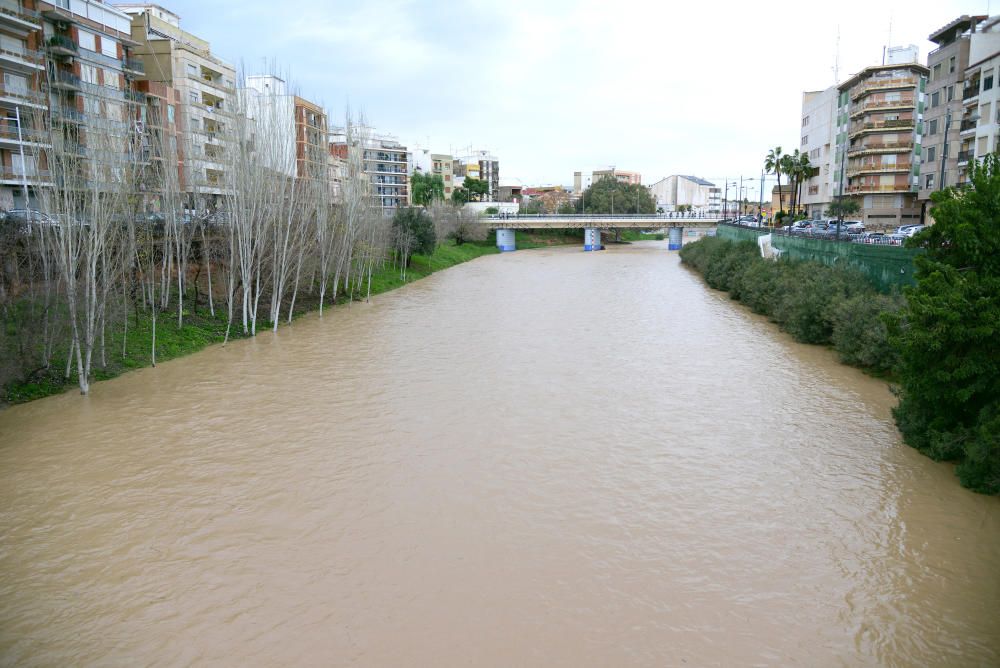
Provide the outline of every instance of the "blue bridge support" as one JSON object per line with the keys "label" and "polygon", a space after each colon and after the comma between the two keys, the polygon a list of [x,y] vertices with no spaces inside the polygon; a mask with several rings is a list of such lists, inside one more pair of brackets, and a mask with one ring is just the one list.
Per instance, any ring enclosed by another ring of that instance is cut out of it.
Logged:
{"label": "blue bridge support", "polygon": [[502,252],[510,252],[516,250],[515,233],[513,229],[496,229],[496,245],[500,250]]}
{"label": "blue bridge support", "polygon": [[584,229],[584,251],[593,251],[602,250],[603,248],[601,236],[601,229],[589,227]]}

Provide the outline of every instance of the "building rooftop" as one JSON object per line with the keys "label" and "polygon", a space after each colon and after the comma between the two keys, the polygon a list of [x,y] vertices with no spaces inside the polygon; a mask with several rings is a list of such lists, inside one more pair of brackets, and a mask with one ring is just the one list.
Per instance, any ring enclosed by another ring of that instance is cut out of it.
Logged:
{"label": "building rooftop", "polygon": [[857,73],[838,86],[838,90],[843,91],[848,90],[861,80],[873,75],[880,71],[902,69],[909,69],[924,75],[929,74],[929,69],[925,66],[915,62],[892,64],[870,66]]}
{"label": "building rooftop", "polygon": [[970,29],[979,23],[987,19],[986,15],[963,15],[933,32],[928,36],[928,40],[935,43],[940,44],[950,41],[956,30],[963,32]]}
{"label": "building rooftop", "polygon": [[704,179],[695,176],[685,175],[681,175],[681,179],[682,178],[689,180],[699,185],[704,186],[714,186],[714,184]]}

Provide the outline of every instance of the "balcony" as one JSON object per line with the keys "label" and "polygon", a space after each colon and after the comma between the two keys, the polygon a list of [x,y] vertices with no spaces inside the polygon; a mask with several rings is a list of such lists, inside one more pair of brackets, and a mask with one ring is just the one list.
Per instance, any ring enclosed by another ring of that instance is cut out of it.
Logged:
{"label": "balcony", "polygon": [[979,81],[976,81],[963,89],[963,93],[962,96],[963,102],[972,100],[974,98],[978,98],[979,92]]}
{"label": "balcony", "polygon": [[914,191],[910,185],[850,185],[844,191],[849,194],[882,193],[910,193]]}
{"label": "balcony", "polygon": [[972,150],[968,150],[964,151],[960,151],[957,155],[957,162],[959,165],[966,164],[971,160],[972,160],[974,156]]}
{"label": "balcony", "polygon": [[908,173],[912,167],[911,163],[884,164],[880,163],[866,163],[848,169],[846,174],[849,178],[864,174]]}
{"label": "balcony", "polygon": [[74,108],[63,106],[53,106],[50,111],[53,120],[65,123],[81,124],[86,122],[86,115]]}
{"label": "balcony", "polygon": [[902,78],[884,79],[873,79],[864,84],[857,92],[852,95],[852,102],[859,99],[870,93],[887,90],[914,87],[918,86],[918,79],[915,77],[900,77]]}
{"label": "balcony", "polygon": [[888,101],[887,100],[869,101],[862,105],[858,105],[853,108],[851,112],[851,117],[854,118],[864,114],[880,110],[888,110],[897,109],[901,110],[912,109],[915,107],[915,100],[911,99]]}
{"label": "balcony", "polygon": [[910,141],[905,142],[876,142],[861,146],[848,149],[848,156],[881,153],[899,153],[911,151],[914,144]]}
{"label": "balcony", "polygon": [[23,172],[21,168],[16,168],[8,166],[2,166],[0,169],[0,183],[8,185],[19,185],[26,181],[32,185],[51,185],[51,174],[47,171],[30,166]]}
{"label": "balcony", "polygon": [[44,57],[41,52],[24,49],[13,50],[5,48],[0,48],[0,64],[5,70],[31,74],[44,70]]}
{"label": "balcony", "polygon": [[21,86],[9,86],[5,84],[0,84],[0,106],[12,107],[13,106],[24,106],[36,109],[43,110],[47,107],[48,100],[46,95],[38,91],[28,89]]}
{"label": "balcony", "polygon": [[0,27],[23,37],[34,31],[41,29],[41,18],[38,11],[24,7],[18,0],[0,0]]}
{"label": "balcony", "polygon": [[235,92],[234,87],[226,85],[222,77],[213,77],[189,72],[187,76],[192,80],[200,83],[204,85],[209,86],[222,92],[228,94]]}
{"label": "balcony", "polygon": [[143,60],[132,58],[124,58],[121,62],[121,67],[126,73],[138,76],[142,76],[145,75],[145,69]]}
{"label": "balcony", "polygon": [[50,80],[50,84],[51,88],[59,90],[77,92],[81,91],[82,87],[80,78],[69,72],[56,70],[51,73]]}
{"label": "balcony", "polygon": [[48,132],[31,128],[22,127],[19,134],[17,125],[12,123],[0,124],[0,147],[19,147],[22,145],[36,147],[47,147],[50,145]]}
{"label": "balcony", "polygon": [[906,129],[913,129],[916,120],[912,119],[894,119],[882,121],[871,121],[852,125],[849,131],[849,136],[851,136],[870,131],[884,131]]}
{"label": "balcony", "polygon": [[78,45],[71,39],[62,35],[54,35],[47,41],[47,47],[50,54],[57,56],[68,57],[72,57],[78,55]]}

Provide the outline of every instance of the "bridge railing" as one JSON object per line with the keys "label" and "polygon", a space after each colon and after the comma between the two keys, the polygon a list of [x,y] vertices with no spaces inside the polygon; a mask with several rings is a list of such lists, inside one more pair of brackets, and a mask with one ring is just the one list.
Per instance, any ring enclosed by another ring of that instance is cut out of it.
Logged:
{"label": "bridge railing", "polygon": [[620,220],[624,221],[643,220],[667,221],[674,220],[694,220],[717,221],[721,220],[720,216],[716,215],[692,213],[688,214],[681,214],[677,212],[657,214],[530,214],[513,212],[504,214],[491,214],[483,218],[490,220],[497,220],[520,219],[530,220],[534,219],[551,220],[579,220],[583,221],[590,220],[598,220],[607,221]]}

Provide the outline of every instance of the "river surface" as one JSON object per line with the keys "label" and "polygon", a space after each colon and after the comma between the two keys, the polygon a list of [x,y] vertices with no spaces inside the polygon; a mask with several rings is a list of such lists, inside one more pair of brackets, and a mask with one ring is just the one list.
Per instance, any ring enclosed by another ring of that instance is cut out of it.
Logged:
{"label": "river surface", "polygon": [[97,384],[89,397],[65,394],[0,412],[0,664],[36,666],[249,665],[328,666],[1000,666],[1000,502],[962,490],[948,465],[934,463],[902,444],[889,415],[893,399],[885,384],[839,364],[828,350],[796,344],[770,324],[708,287],[658,241],[592,253],[564,247],[484,257],[360,304],[301,319],[289,327]]}

